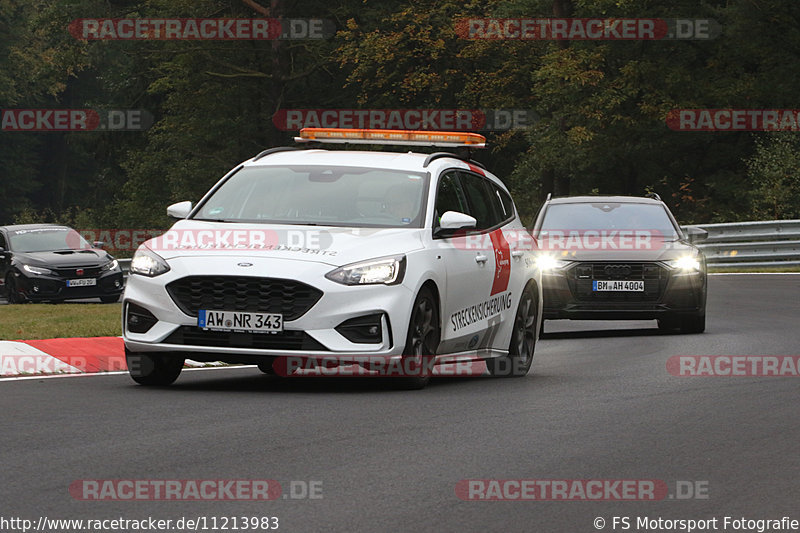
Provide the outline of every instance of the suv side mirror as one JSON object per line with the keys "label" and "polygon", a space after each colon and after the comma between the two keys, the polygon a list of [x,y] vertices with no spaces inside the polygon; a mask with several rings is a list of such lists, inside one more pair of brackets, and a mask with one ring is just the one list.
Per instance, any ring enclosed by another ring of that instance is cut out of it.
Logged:
{"label": "suv side mirror", "polygon": [[182,201],[168,206],[167,211],[167,215],[174,218],[180,219],[184,219],[188,216],[191,211],[192,207],[192,201]]}
{"label": "suv side mirror", "polygon": [[93,241],[92,245],[94,246],[92,247],[99,249],[103,249],[105,245],[105,242],[103,241]]}
{"label": "suv side mirror", "polygon": [[684,231],[690,243],[700,242],[706,240],[708,236],[708,231],[699,227],[695,226],[688,226]]}

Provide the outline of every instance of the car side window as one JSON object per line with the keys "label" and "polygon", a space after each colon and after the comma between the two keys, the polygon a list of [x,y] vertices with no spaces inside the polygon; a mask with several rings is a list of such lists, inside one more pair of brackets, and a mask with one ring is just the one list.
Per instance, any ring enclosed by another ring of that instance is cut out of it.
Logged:
{"label": "car side window", "polygon": [[477,219],[476,229],[479,230],[487,229],[499,224],[503,217],[499,216],[495,211],[495,201],[489,183],[486,179],[471,173],[461,173],[461,182],[470,207],[470,215]]}
{"label": "car side window", "polygon": [[0,248],[6,249],[6,250],[8,249],[6,243],[4,236],[1,232],[0,234]]}
{"label": "car side window", "polygon": [[457,172],[453,172],[443,175],[440,180],[437,191],[435,209],[435,226],[444,212],[451,211],[460,212],[466,214],[470,214],[468,206],[460,186]]}
{"label": "car side window", "polygon": [[512,199],[506,192],[493,183],[491,184],[496,200],[497,198],[497,210],[503,221],[509,221],[514,215],[514,208]]}

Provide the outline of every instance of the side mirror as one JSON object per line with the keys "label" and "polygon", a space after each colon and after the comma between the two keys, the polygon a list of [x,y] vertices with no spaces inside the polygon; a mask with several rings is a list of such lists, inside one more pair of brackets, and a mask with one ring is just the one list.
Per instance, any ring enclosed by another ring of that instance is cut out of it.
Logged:
{"label": "side mirror", "polygon": [[93,241],[93,243],[92,244],[94,248],[99,249],[103,249],[105,245],[105,242],[103,241]]}
{"label": "side mirror", "polygon": [[700,242],[706,240],[708,236],[708,231],[696,226],[688,226],[684,231],[690,243]]}
{"label": "side mirror", "polygon": [[477,220],[473,217],[460,212],[451,211],[447,211],[440,217],[439,228],[445,231],[451,231],[460,229],[475,228],[477,224]]}
{"label": "side mirror", "polygon": [[167,215],[174,218],[180,219],[184,219],[188,216],[192,209],[192,201],[183,201],[170,205],[167,209]]}

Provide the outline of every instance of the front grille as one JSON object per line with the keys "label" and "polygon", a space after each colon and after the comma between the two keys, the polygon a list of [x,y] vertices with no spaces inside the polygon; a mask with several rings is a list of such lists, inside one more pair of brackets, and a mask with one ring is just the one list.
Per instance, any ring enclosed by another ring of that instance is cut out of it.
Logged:
{"label": "front grille", "polygon": [[181,326],[165,339],[163,343],[196,346],[244,348],[281,350],[294,351],[328,351],[324,346],[303,331],[289,330],[277,333],[250,333],[215,331],[208,331],[192,326]]}
{"label": "front grille", "polygon": [[[99,276],[101,272],[101,267],[95,266],[90,267],[80,267],[60,268],[50,269],[57,275],[61,277],[71,278],[86,278]],[[84,270],[81,275],[76,272],[80,269]]]}
{"label": "front grille", "polygon": [[185,314],[196,317],[200,309],[224,311],[243,311],[282,314],[284,321],[295,320],[307,312],[322,296],[322,291],[300,282],[286,279],[233,276],[190,276],[174,281],[167,285],[167,290],[173,300]]}
{"label": "front grille", "polygon": [[[568,278],[570,288],[576,300],[584,302],[652,302],[658,301],[664,293],[668,279],[668,270],[656,263],[640,263],[601,262],[597,263],[579,263],[569,271]],[[644,292],[617,292],[593,291],[593,280],[644,280]]]}

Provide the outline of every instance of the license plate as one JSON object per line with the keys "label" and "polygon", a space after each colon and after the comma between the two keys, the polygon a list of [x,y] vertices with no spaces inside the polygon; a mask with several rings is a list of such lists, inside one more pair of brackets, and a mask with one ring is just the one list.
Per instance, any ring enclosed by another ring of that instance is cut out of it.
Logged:
{"label": "license plate", "polygon": [[77,287],[92,286],[96,286],[97,282],[96,278],[86,278],[84,279],[78,279],[66,280],[67,287]]}
{"label": "license plate", "polygon": [[206,310],[199,310],[197,326],[206,330],[229,331],[266,332],[278,332],[283,331],[283,321],[282,314],[257,313],[245,312],[226,311]]}
{"label": "license plate", "polygon": [[593,280],[593,291],[602,292],[606,291],[621,292],[642,292],[645,290],[644,281],[640,280]]}

